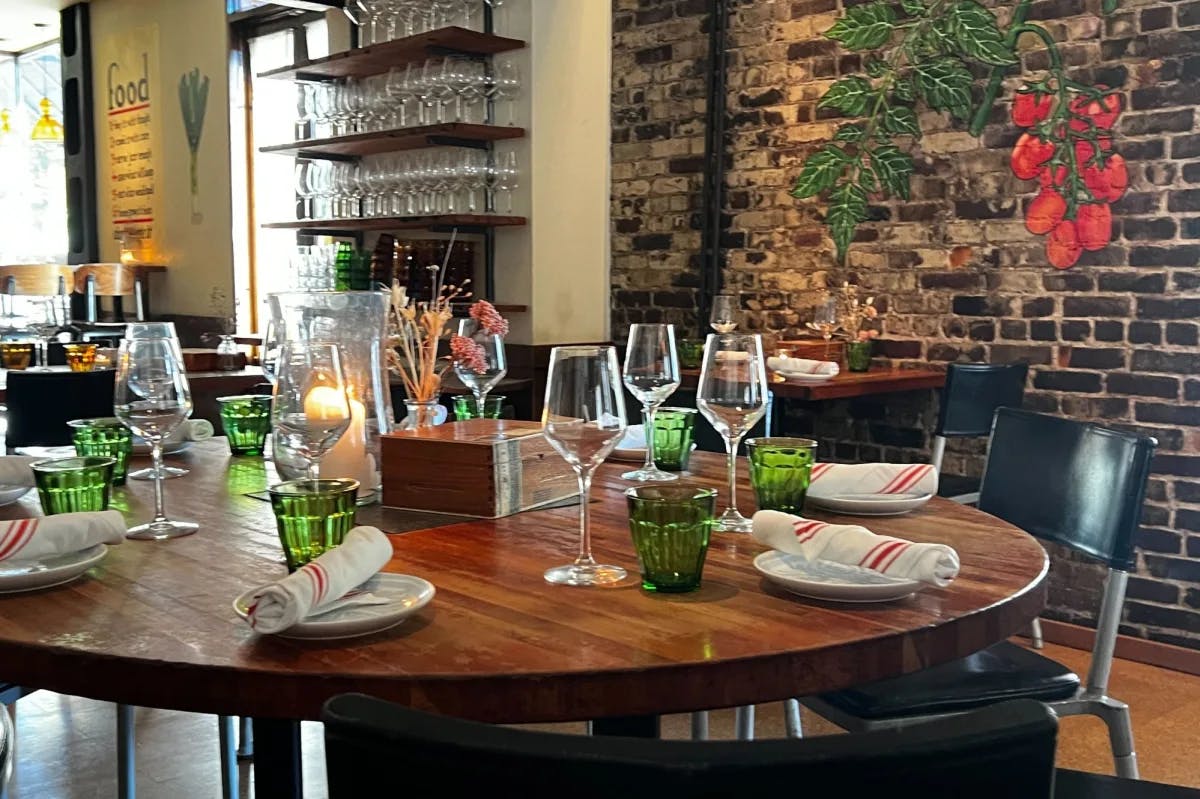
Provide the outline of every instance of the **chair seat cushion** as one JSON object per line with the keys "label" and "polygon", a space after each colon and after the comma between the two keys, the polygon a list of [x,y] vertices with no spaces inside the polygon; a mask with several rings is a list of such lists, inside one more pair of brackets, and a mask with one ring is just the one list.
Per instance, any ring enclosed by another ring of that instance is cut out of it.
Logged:
{"label": "chair seat cushion", "polygon": [[1062,665],[1035,652],[1007,642],[1000,643],[964,658],[907,675],[821,695],[820,699],[846,713],[859,718],[875,720],[962,711],[1010,699],[1025,698],[1047,701],[1069,698],[1075,694],[1080,682],[1078,676]]}
{"label": "chair seat cushion", "polygon": [[981,479],[957,475],[939,474],[938,496],[945,497],[951,497],[980,492]]}
{"label": "chair seat cushion", "polygon": [[1059,768],[1055,773],[1054,799],[1197,799],[1200,795],[1200,790],[1184,787],[1075,771]]}

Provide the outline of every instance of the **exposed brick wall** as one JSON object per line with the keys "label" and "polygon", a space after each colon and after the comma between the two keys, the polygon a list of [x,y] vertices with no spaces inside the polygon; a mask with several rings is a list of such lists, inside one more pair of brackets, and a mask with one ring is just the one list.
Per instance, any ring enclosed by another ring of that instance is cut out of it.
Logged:
{"label": "exposed brick wall", "polygon": [[[1138,575],[1131,580],[1124,632],[1200,649],[1200,180],[1200,4],[1129,0],[1109,19],[1098,18],[1099,0],[1040,0],[1029,17],[1046,25],[1060,42],[1074,79],[1122,88],[1125,104],[1116,145],[1130,164],[1130,190],[1114,207],[1114,243],[1061,273],[1046,265],[1042,240],[1025,232],[1021,219],[1036,183],[1014,179],[1008,168],[1009,150],[1019,131],[1007,122],[1007,103],[998,104],[980,140],[939,114],[925,114],[910,202],[881,203],[860,232],[845,270],[834,262],[820,201],[797,202],[787,194],[805,156],[829,138],[839,121],[814,105],[831,81],[858,68],[858,58],[820,36],[839,15],[843,0],[731,0],[724,282],[741,294],[748,328],[772,335],[796,335],[811,312],[814,288],[849,278],[880,298],[884,337],[877,354],[897,364],[1027,360],[1032,364],[1027,407],[1080,419],[1099,420],[1157,436],[1160,446],[1141,532]],[[634,321],[668,321],[695,329],[707,27],[706,3],[687,0],[614,0],[613,313],[615,334]],[[914,460],[926,458],[935,405],[927,393],[827,404],[790,420],[794,429],[819,435],[828,457]],[[1095,610],[1100,571],[1055,551],[1050,615],[1087,622]],[[978,474],[983,464],[981,442],[955,442],[946,456],[949,473]],[[1045,67],[1045,52],[1033,48],[1022,54],[1027,71]]]}

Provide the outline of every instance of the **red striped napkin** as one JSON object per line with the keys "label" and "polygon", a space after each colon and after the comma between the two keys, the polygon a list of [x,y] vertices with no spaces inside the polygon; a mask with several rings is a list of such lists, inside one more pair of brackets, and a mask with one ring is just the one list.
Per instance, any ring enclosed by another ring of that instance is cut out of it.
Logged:
{"label": "red striped napkin", "polygon": [[824,560],[867,569],[894,577],[920,581],[943,587],[957,576],[960,566],[958,555],[951,547],[939,544],[916,543],[888,536],[880,536],[859,525],[836,525],[764,509],[753,516],[753,536],[762,543],[778,551],[800,555],[810,561]]}
{"label": "red striped napkin", "polygon": [[286,577],[256,591],[250,602],[247,621],[255,631],[268,634],[282,631],[307,618],[354,605],[384,604],[388,601],[367,592],[354,592],[355,588],[374,576],[391,559],[393,552],[391,543],[381,531],[374,527],[360,526],[348,532],[342,543]]}
{"label": "red striped napkin", "polygon": [[127,527],[119,511],[110,511],[69,513],[40,518],[32,518],[0,522],[0,562],[39,561],[55,556],[79,552],[98,544],[120,544],[124,539]]}
{"label": "red striped napkin", "polygon": [[854,464],[818,463],[813,466],[809,492],[815,496],[835,496],[885,494],[912,494],[919,495],[936,494],[938,486],[938,472],[931,464],[901,464],[879,463]]}

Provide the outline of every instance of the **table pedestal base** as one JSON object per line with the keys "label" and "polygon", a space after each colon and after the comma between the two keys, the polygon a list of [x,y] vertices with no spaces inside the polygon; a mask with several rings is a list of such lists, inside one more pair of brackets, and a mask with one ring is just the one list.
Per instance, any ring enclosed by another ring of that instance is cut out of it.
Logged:
{"label": "table pedestal base", "polygon": [[303,799],[301,758],[300,721],[254,718],[253,723],[255,796],[264,799]]}

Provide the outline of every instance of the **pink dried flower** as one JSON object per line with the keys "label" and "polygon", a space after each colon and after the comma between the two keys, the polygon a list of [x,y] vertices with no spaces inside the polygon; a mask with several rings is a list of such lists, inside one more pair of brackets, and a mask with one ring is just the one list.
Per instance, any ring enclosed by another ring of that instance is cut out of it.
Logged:
{"label": "pink dried flower", "polygon": [[463,336],[453,335],[450,341],[450,349],[453,359],[459,364],[479,374],[485,373],[488,369],[486,354],[481,346],[469,338]]}
{"label": "pink dried flower", "polygon": [[491,303],[485,300],[478,300],[470,307],[469,312],[470,317],[478,322],[481,328],[489,334],[503,336],[507,335],[509,331],[509,323],[501,315]]}

